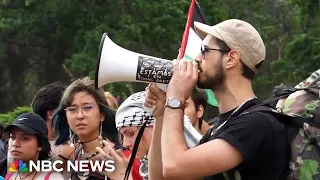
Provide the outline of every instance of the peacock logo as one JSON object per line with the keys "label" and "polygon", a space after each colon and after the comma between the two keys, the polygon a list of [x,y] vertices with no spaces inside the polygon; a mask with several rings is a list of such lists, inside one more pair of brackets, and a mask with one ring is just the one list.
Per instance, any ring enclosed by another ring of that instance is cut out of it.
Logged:
{"label": "peacock logo", "polygon": [[10,164],[9,171],[10,172],[28,172],[28,167],[26,166],[26,162],[25,164],[22,160],[17,161],[19,160],[15,160],[14,162]]}

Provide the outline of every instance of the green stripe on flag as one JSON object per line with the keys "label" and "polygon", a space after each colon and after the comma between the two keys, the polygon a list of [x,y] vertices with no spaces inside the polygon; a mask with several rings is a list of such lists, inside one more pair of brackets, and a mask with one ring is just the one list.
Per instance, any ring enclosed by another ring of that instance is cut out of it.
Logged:
{"label": "green stripe on flag", "polygon": [[218,103],[216,99],[212,90],[208,89],[205,90],[207,94],[207,99],[208,97],[207,101],[210,105],[215,106],[217,107],[218,105]]}
{"label": "green stripe on flag", "polygon": [[185,59],[195,61],[195,60],[186,54],[184,56]]}

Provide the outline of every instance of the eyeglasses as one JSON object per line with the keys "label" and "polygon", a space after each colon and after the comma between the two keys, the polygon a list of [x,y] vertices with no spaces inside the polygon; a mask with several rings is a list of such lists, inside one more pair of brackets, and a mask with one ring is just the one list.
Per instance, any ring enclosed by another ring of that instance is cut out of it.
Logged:
{"label": "eyeglasses", "polygon": [[205,54],[211,50],[214,50],[222,52],[229,52],[229,50],[225,50],[212,48],[207,47],[202,44],[201,47],[200,51],[201,49],[202,59],[205,59]]}
{"label": "eyeglasses", "polygon": [[68,117],[73,118],[77,117],[78,115],[79,109],[81,109],[81,111],[82,115],[88,117],[92,115],[93,113],[94,108],[99,106],[92,104],[87,104],[83,106],[79,108],[80,107],[74,106],[70,106],[66,108],[65,107],[66,114]]}

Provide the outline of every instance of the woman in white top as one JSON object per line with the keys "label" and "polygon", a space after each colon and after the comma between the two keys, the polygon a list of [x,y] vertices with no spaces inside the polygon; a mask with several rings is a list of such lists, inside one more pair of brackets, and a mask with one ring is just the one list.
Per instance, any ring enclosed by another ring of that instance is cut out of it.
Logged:
{"label": "woman in white top", "polygon": [[19,116],[14,120],[13,124],[9,126],[4,129],[5,136],[9,134],[9,138],[8,145],[9,143],[8,153],[11,157],[14,162],[10,165],[7,173],[5,179],[10,180],[64,180],[63,176],[59,173],[55,172],[43,172],[31,171],[27,169],[29,166],[29,162],[32,161],[36,164],[38,160],[47,160],[49,157],[51,148],[48,139],[48,130],[45,122],[39,115],[32,113],[24,113]]}

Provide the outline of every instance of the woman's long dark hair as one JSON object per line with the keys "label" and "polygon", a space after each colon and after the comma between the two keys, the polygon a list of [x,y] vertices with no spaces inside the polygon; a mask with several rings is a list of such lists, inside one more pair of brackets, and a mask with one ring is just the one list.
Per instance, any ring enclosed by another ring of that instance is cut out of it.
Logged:
{"label": "woman's long dark hair", "polygon": [[39,147],[42,147],[42,149],[39,153],[38,161],[39,160],[46,160],[50,158],[51,148],[48,138],[48,137],[42,135],[42,134],[38,134],[40,135],[37,135],[37,139]]}
{"label": "woman's long dark hair", "polygon": [[69,126],[67,122],[66,114],[64,109],[71,105],[74,95],[78,92],[84,91],[91,95],[96,101],[99,107],[100,111],[105,114],[105,118],[102,124],[102,134],[103,138],[107,138],[108,139],[115,144],[116,149],[120,148],[122,147],[119,141],[118,133],[116,128],[115,119],[115,113],[113,110],[109,109],[107,101],[104,94],[104,91],[101,89],[96,90],[94,85],[94,81],[88,77],[84,77],[86,78],[76,80],[68,86],[63,95],[60,103],[58,107],[55,111],[53,115],[53,126],[55,130],[55,145],[67,144],[69,137]]}

